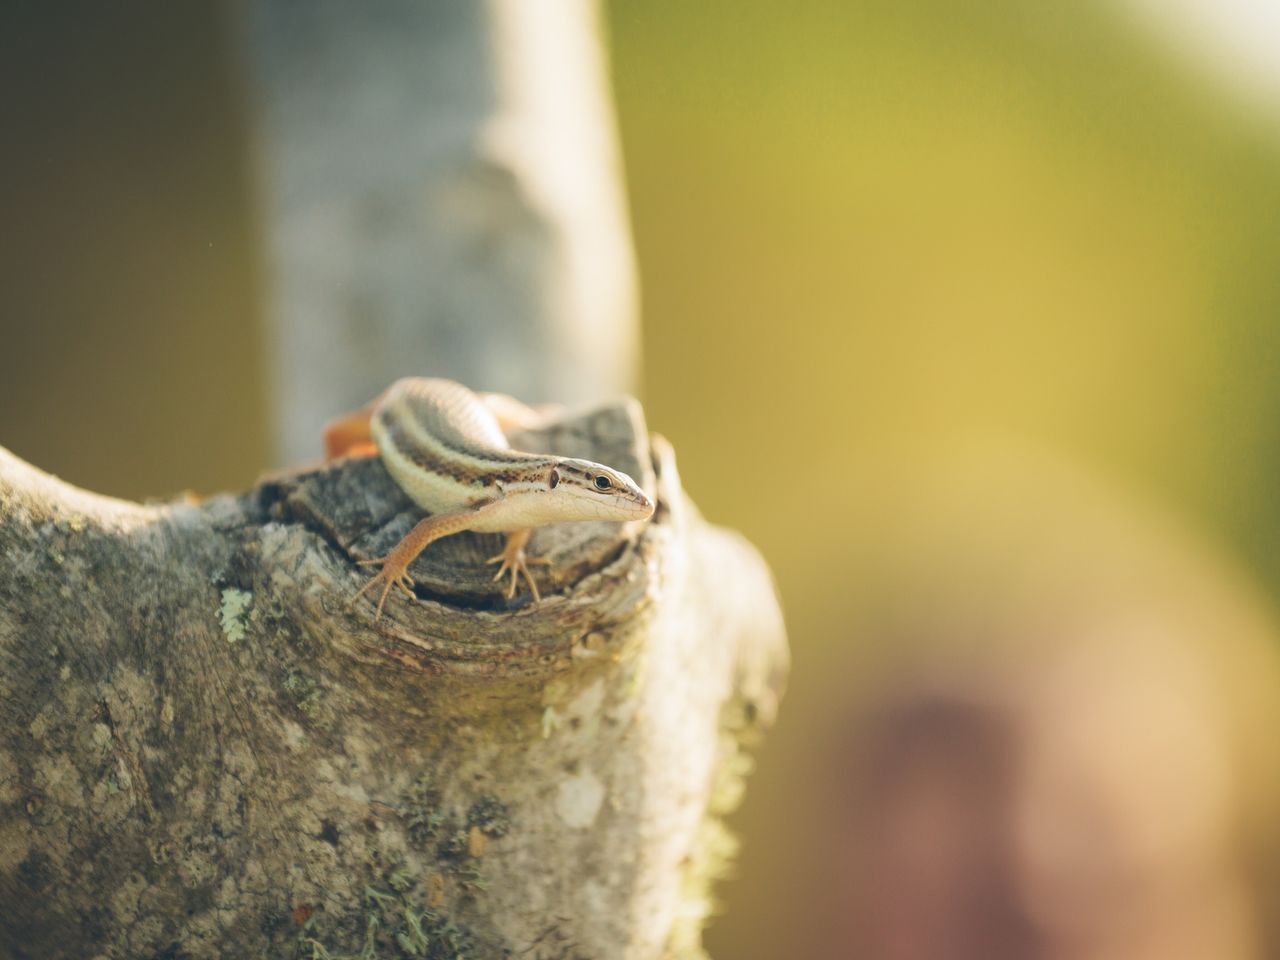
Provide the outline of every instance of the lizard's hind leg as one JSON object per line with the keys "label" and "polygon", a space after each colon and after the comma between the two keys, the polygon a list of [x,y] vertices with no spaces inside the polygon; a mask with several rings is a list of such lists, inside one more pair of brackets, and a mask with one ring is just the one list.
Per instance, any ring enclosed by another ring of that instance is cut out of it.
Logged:
{"label": "lizard's hind leg", "polygon": [[342,456],[365,457],[376,455],[378,451],[373,441],[370,426],[375,403],[329,421],[324,428],[324,440],[326,461],[330,461]]}
{"label": "lizard's hind leg", "polygon": [[509,434],[515,431],[534,429],[559,416],[563,411],[563,406],[556,404],[546,404],[533,408],[508,395],[496,393],[481,393],[476,395],[495,418],[504,433]]}

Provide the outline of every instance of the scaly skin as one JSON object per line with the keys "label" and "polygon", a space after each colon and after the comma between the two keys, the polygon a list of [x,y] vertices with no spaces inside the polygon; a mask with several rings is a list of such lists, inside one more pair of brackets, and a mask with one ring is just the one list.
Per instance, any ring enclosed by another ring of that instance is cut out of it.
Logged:
{"label": "scaly skin", "polygon": [[419,522],[386,557],[364,563],[381,564],[381,569],[351,600],[380,585],[375,621],[380,618],[390,588],[398,586],[411,596],[413,582],[406,572],[414,559],[435,539],[465,530],[508,533],[506,549],[488,562],[502,562],[495,579],[511,573],[508,597],[513,597],[522,573],[536,601],[541,599],[527,565],[547,562],[527,557],[524,550],[533,528],[553,523],[588,520],[627,521],[650,519],[655,506],[627,474],[590,461],[511,450],[502,425],[528,425],[540,415],[509,397],[475,393],[460,384],[442,379],[408,378],[397,381],[369,407],[330,423],[325,438],[329,458],[375,449],[400,488],[430,515]]}

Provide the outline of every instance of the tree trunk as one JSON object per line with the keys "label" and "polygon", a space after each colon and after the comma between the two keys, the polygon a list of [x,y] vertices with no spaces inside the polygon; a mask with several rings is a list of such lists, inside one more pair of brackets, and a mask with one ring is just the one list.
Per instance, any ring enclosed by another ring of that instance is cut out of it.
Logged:
{"label": "tree trunk", "polygon": [[202,958],[235,957],[697,958],[710,881],[730,845],[716,817],[734,804],[748,763],[742,744],[773,717],[787,659],[769,574],[753,550],[735,535],[707,526],[681,493],[670,447],[647,436],[638,405],[606,406],[517,441],[517,445],[602,460],[630,472],[657,494],[658,512],[646,525],[568,524],[539,530],[531,547],[554,562],[538,570],[544,601],[507,600],[482,561],[500,548],[499,537],[464,534],[434,543],[415,564],[416,599],[392,598],[380,623],[367,597],[346,605],[369,571],[352,563],[382,554],[419,515],[375,459],[273,477],[245,495],[150,507],[102,498],[67,486],[0,451],[0,954],[6,957]]}
{"label": "tree trunk", "polygon": [[251,99],[256,114],[269,279],[268,321],[273,418],[281,463],[314,456],[324,421],[365,402],[400,375],[438,375],[533,402],[595,402],[633,389],[636,358],[635,284],[605,67],[593,0],[530,3],[525,0],[383,0],[374,6],[330,0],[261,0],[245,5]]}

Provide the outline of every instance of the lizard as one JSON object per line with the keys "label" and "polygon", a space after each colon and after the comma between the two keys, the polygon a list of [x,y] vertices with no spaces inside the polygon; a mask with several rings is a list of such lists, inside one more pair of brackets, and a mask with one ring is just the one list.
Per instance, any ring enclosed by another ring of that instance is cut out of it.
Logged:
{"label": "lizard", "polygon": [[326,458],[332,460],[342,456],[379,456],[398,487],[427,514],[385,557],[360,562],[382,568],[351,598],[350,605],[366,592],[381,585],[374,621],[380,619],[389,591],[396,586],[413,597],[409,565],[432,541],[464,530],[507,533],[505,549],[486,562],[501,564],[493,580],[510,573],[509,599],[515,595],[519,575],[523,575],[536,603],[542,600],[528,565],[550,562],[526,556],[525,548],[535,527],[567,521],[643,521],[653,516],[654,503],[627,474],[592,461],[511,449],[506,431],[531,425],[542,417],[538,412],[505,395],[478,393],[454,381],[436,378],[402,378],[365,407],[329,422],[325,430]]}

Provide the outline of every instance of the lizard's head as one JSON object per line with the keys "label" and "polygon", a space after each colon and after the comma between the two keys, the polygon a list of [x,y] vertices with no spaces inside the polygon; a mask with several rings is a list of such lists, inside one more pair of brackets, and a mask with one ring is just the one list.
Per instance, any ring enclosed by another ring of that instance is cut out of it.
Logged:
{"label": "lizard's head", "polygon": [[559,494],[562,500],[571,503],[580,520],[620,521],[643,520],[650,518],[654,512],[654,503],[628,475],[600,464],[580,459],[561,459],[549,473],[547,485]]}

